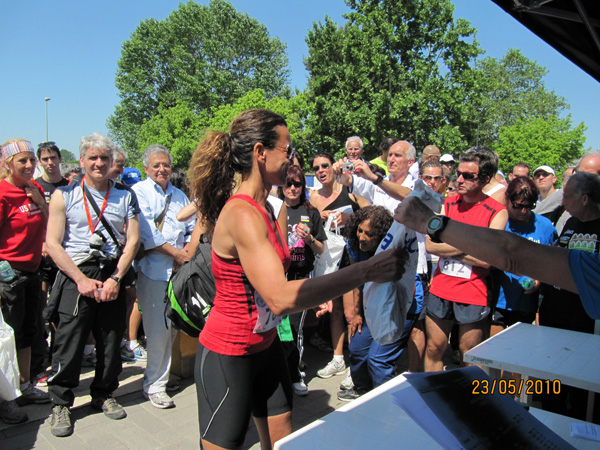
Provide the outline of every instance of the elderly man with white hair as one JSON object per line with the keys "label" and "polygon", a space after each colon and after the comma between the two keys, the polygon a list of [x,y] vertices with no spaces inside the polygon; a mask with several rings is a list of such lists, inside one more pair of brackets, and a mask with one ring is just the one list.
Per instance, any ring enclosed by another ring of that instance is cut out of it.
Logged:
{"label": "elderly man with white hair", "polygon": [[148,177],[143,181],[133,185],[132,189],[137,195],[142,213],[140,219],[141,241],[146,251],[145,255],[136,265],[138,276],[137,290],[144,328],[147,339],[147,363],[143,388],[144,395],[155,408],[163,409],[175,406],[173,401],[166,392],[171,362],[171,348],[175,332],[170,323],[165,327],[164,310],[164,297],[168,281],[173,271],[191,258],[185,248],[193,230],[195,221],[179,222],[175,215],[190,202],[187,196],[170,182],[172,170],[172,157],[168,149],[160,145],[151,145],[145,149],[142,159]]}
{"label": "elderly man with white hair", "polygon": [[341,175],[340,182],[349,187],[349,191],[366,199],[372,204],[386,207],[392,213],[399,202],[411,192],[414,185],[415,180],[409,173],[409,169],[416,159],[416,151],[413,145],[406,141],[398,141],[389,148],[387,163],[389,175],[384,177],[371,171],[367,163],[363,161],[353,161],[353,173],[343,173],[343,161],[338,161],[334,166],[334,170]]}

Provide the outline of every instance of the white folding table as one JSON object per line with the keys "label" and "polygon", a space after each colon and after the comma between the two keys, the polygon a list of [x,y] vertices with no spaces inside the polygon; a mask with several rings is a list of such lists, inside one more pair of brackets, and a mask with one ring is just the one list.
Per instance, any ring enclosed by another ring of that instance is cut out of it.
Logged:
{"label": "white folding table", "polygon": [[[285,438],[276,442],[274,446],[276,450],[339,450],[375,448],[379,450],[404,448],[415,449],[436,449],[441,448],[402,408],[394,403],[393,398],[394,392],[410,387],[403,376],[398,376],[350,403],[293,433]],[[600,449],[600,442],[571,437],[570,423],[580,421],[530,407],[531,414],[576,448],[584,450],[591,449]]]}
{"label": "white folding table", "polygon": [[[592,334],[522,323],[517,323],[478,345],[464,354],[464,361],[483,366],[492,378],[499,378],[499,372],[503,370],[518,373],[526,376],[547,380],[560,380],[560,383],[594,392],[600,392],[600,336]],[[588,404],[587,421],[591,418],[592,401]],[[523,387],[528,386],[526,380]]]}

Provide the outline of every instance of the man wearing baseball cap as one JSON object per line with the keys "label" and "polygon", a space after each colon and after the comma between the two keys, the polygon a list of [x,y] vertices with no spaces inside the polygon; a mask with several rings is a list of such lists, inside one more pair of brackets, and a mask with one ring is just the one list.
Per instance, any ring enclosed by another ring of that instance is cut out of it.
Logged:
{"label": "man wearing baseball cap", "polygon": [[446,172],[447,171],[450,175],[453,172],[455,164],[455,160],[451,154],[445,154],[441,156],[440,160],[439,160]]}
{"label": "man wearing baseball cap", "polygon": [[127,186],[132,186],[138,182],[142,181],[140,171],[136,168],[128,167],[125,168],[121,177],[123,183]]}
{"label": "man wearing baseball cap", "polygon": [[536,206],[533,210],[534,213],[542,215],[551,220],[554,226],[564,209],[561,205],[562,201],[562,189],[557,190],[554,186],[557,180],[554,169],[546,165],[542,165],[535,169],[533,173],[534,181],[540,192],[539,198]]}

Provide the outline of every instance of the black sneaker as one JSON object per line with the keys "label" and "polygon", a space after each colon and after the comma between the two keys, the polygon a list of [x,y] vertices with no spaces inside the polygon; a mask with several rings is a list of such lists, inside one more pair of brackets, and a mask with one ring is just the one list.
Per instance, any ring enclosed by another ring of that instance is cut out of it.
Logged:
{"label": "black sneaker", "polygon": [[113,420],[117,420],[125,418],[127,415],[124,409],[114,398],[109,396],[105,398],[101,397],[93,398],[91,402],[91,407],[97,410],[103,411],[105,415],[109,418]]}
{"label": "black sneaker", "polygon": [[19,407],[14,400],[10,401],[0,401],[0,419],[7,424],[16,424],[24,422],[28,420],[28,415],[23,411]]}
{"label": "black sneaker", "polygon": [[69,407],[61,405],[54,405],[52,409],[51,419],[50,424],[51,432],[54,436],[59,437],[65,437],[70,436],[73,432],[73,425],[71,421],[70,412]]}
{"label": "black sneaker", "polygon": [[337,398],[342,401],[351,401],[356,399],[363,395],[363,394],[352,388],[347,390],[342,390],[337,393]]}

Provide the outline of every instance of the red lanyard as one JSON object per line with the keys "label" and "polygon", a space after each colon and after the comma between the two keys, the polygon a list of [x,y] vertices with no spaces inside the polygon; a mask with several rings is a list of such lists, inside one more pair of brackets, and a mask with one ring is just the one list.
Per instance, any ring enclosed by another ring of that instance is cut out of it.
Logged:
{"label": "red lanyard", "polygon": [[104,211],[107,205],[107,202],[110,190],[110,181],[109,183],[107,191],[105,195],[98,219],[95,225],[93,224],[86,197],[84,187],[84,182],[85,176],[82,179],[82,189],[84,205],[89,226],[92,234],[95,232],[95,229],[101,220]]}

